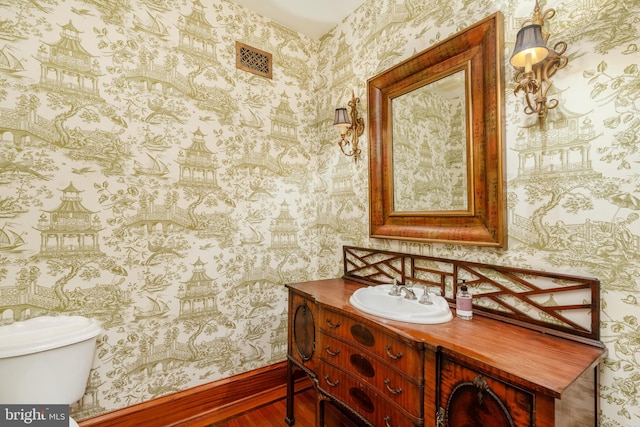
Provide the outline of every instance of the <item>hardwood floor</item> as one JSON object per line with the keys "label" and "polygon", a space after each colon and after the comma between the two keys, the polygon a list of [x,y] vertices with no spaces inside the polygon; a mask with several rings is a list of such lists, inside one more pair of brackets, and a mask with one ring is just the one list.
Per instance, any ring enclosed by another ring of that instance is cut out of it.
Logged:
{"label": "hardwood floor", "polygon": [[[286,397],[273,403],[254,410],[239,416],[220,422],[213,424],[208,427],[246,427],[250,426],[261,427],[286,427],[285,417],[286,413]],[[294,427],[315,427],[315,389],[307,389],[296,394],[294,402],[295,422]],[[357,425],[340,414],[333,406],[328,404],[325,410],[325,427],[357,427]]]}

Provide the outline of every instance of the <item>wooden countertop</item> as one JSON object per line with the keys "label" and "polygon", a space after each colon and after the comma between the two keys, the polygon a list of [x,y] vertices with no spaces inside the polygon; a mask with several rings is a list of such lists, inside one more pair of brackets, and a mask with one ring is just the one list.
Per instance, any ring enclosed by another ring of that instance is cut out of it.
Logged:
{"label": "wooden countertop", "polygon": [[286,285],[314,300],[319,304],[328,306],[348,314],[354,314],[386,328],[409,340],[423,342],[427,348],[438,349],[445,355],[449,355],[463,362],[473,361],[473,365],[483,369],[492,376],[556,398],[561,398],[564,391],[587,370],[593,368],[607,356],[606,348],[573,341],[491,319],[482,317],[478,315],[469,321],[456,318],[447,323],[431,325],[415,324],[389,320],[366,314],[353,307],[348,301],[353,291],[366,285],[346,279],[327,279]]}

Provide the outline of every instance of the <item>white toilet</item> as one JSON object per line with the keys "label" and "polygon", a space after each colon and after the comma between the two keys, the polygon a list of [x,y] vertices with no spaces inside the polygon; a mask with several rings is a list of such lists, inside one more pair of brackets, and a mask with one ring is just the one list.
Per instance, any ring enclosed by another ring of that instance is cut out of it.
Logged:
{"label": "white toilet", "polygon": [[[102,329],[96,320],[78,316],[42,316],[0,327],[0,403],[7,404],[72,404],[82,398],[86,387],[96,346],[96,340]],[[68,426],[75,427],[79,425],[71,418]]]}

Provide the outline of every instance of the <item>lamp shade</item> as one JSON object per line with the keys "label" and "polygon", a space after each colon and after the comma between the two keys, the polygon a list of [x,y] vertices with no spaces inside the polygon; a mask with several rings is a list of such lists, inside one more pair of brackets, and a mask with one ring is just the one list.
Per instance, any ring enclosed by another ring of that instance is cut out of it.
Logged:
{"label": "lamp shade", "polygon": [[334,124],[335,126],[344,127],[349,127],[351,123],[350,122],[347,112],[347,108],[337,108],[335,111],[335,115]]}
{"label": "lamp shade", "polygon": [[[541,25],[531,24],[520,29],[517,35],[513,54],[510,59],[510,63],[515,67],[526,67],[526,65],[532,65],[542,61],[547,57],[549,52],[543,38]],[[529,64],[527,64],[527,56],[530,55]]]}

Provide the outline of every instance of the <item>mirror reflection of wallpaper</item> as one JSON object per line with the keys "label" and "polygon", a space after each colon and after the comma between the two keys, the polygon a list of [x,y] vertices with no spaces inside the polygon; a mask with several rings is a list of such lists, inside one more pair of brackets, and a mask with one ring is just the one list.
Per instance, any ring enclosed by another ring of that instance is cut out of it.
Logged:
{"label": "mirror reflection of wallpaper", "polygon": [[[78,419],[284,360],[286,352],[286,282],[341,276],[341,245],[348,244],[599,277],[603,285],[602,336],[610,351],[601,376],[601,426],[635,426],[639,417],[639,329],[640,225],[636,166],[640,160],[638,43],[640,10],[620,1],[543,2],[542,7],[558,7],[550,41],[567,40],[570,63],[552,79],[562,106],[551,112],[543,129],[523,113],[522,99],[513,95],[506,58],[505,118],[509,216],[509,250],[368,239],[367,138],[362,136],[363,160],[357,164],[340,153],[332,118],[335,107],[347,104],[352,88],[366,106],[366,79],[500,9],[505,15],[506,51],[512,49],[520,22],[531,15],[533,0],[446,1],[368,0],[331,32],[315,42],[225,0],[144,0],[101,2],[81,0],[4,0],[0,22],[0,309],[2,322],[49,313],[80,314],[100,319],[106,332],[101,336],[87,396],[73,409]],[[235,40],[273,54],[273,81],[235,69]]]}
{"label": "mirror reflection of wallpaper", "polygon": [[403,212],[414,211],[440,211],[463,210],[468,209],[467,178],[467,166],[466,119],[464,71],[458,72],[411,91],[392,100],[393,132],[393,184],[394,210]]}

